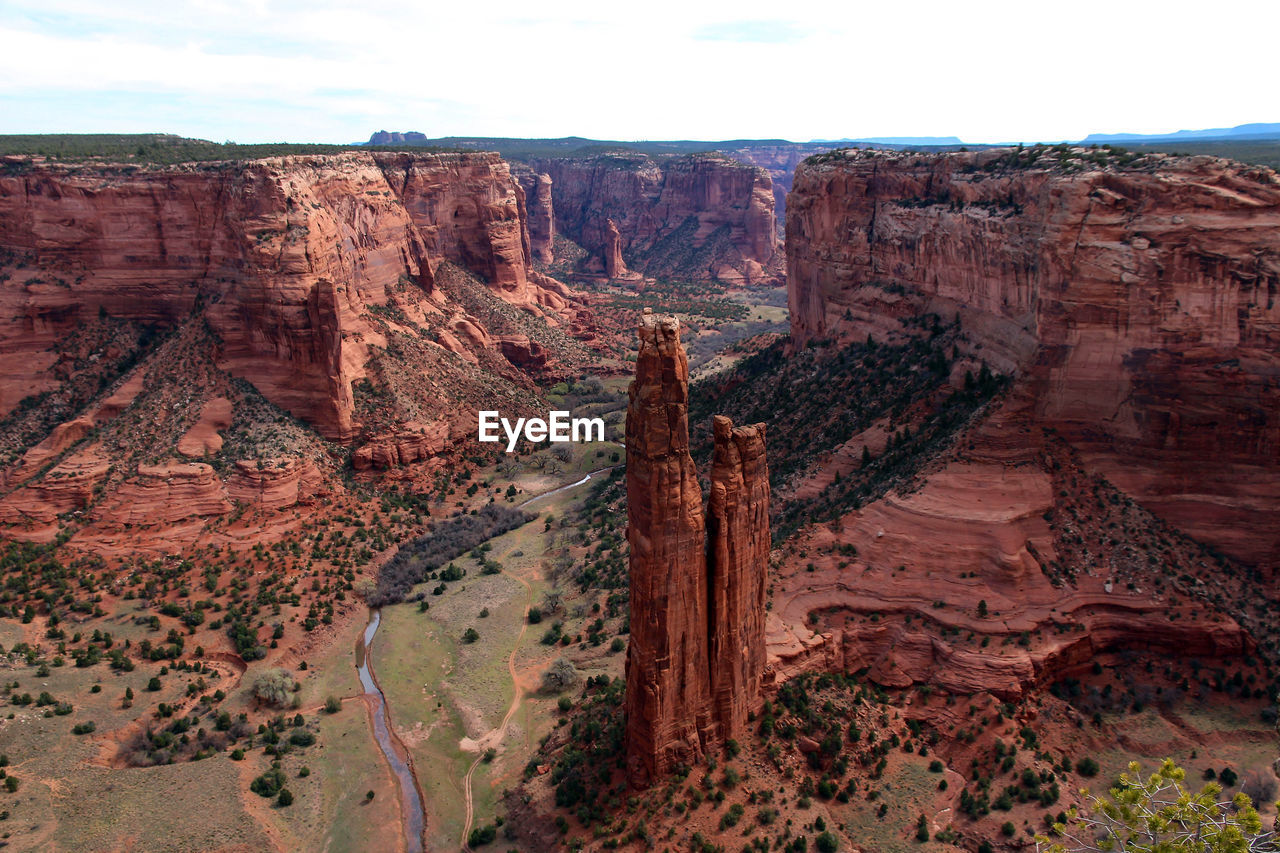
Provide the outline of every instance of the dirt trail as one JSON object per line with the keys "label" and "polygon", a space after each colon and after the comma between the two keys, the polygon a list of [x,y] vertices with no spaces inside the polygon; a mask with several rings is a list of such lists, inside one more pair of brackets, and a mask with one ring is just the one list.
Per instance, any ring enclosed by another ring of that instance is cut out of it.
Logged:
{"label": "dirt trail", "polygon": [[[485,750],[497,747],[505,738],[510,722],[521,706],[524,694],[516,669],[516,658],[521,642],[528,628],[528,621],[524,619],[508,660],[508,668],[513,686],[513,700],[500,725],[482,736],[477,742],[478,755],[469,768],[464,778],[464,795],[466,814],[460,845],[464,853],[473,853],[467,842],[474,823],[473,777],[482,762]],[[588,473],[578,480],[543,492],[524,501],[517,506],[522,508],[548,497],[583,485],[618,466],[608,466]],[[521,584],[526,590],[526,614],[533,605],[532,587],[525,578],[503,569],[501,573]]]}

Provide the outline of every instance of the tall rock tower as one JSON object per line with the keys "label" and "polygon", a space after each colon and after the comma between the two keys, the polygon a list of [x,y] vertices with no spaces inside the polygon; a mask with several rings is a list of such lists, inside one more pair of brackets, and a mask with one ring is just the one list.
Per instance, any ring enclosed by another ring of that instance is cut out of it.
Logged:
{"label": "tall rock tower", "polygon": [[676,764],[697,760],[714,734],[710,711],[710,687],[706,671],[708,659],[707,580],[702,493],[689,449],[687,404],[688,368],[676,318],[644,314],[639,328],[640,346],[635,378],[630,387],[626,431],[630,561],[630,639],[627,662],[627,761],[632,783],[643,785],[667,774]]}
{"label": "tall rock tower", "polygon": [[770,490],[765,451],[765,424],[735,428],[727,416],[714,416],[714,448],[708,516],[709,611],[708,618],[712,710],[722,739],[734,737],[746,729],[748,715],[761,705],[760,680],[766,661],[764,640],[766,571],[770,549],[769,509]]}
{"label": "tall rock tower", "polygon": [[710,537],[704,525],[701,490],[689,449],[687,412],[688,369],[676,319],[645,313],[640,322],[640,348],[636,376],[630,388],[626,433],[630,560],[630,640],[627,663],[627,761],[632,784],[645,786],[745,730],[747,716],[760,705],[760,681],[765,665],[764,632],[765,577],[769,550],[769,491],[763,424],[735,429],[727,417],[714,419],[715,446],[710,507]]}

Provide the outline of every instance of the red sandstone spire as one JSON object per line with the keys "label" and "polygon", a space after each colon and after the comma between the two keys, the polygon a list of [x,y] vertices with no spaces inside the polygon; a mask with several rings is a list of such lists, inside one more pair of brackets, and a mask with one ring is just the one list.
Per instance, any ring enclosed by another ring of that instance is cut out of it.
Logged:
{"label": "red sandstone spire", "polygon": [[689,449],[687,412],[688,368],[677,319],[642,316],[636,378],[630,387],[626,434],[630,559],[630,640],[627,664],[627,749],[630,780],[637,786],[647,785],[746,729],[747,716],[760,706],[760,678],[765,665],[764,630],[765,577],[770,545],[768,513],[769,493],[764,424],[734,429],[728,417],[715,417],[709,538],[704,527],[701,491]]}
{"label": "red sandstone spire", "polygon": [[735,428],[727,416],[714,417],[714,449],[708,517],[709,581],[709,643],[712,707],[722,740],[736,737],[746,729],[748,715],[760,706],[760,680],[766,661],[764,638],[766,573],[770,549],[769,512],[770,491],[765,451],[765,424]]}
{"label": "red sandstone spire", "polygon": [[687,411],[688,367],[676,319],[645,314],[639,327],[640,345],[635,381],[630,385],[626,431],[630,559],[630,640],[627,663],[627,740],[628,768],[633,784],[644,785],[670,772],[675,765],[699,759],[715,728],[710,715],[705,537],[701,490],[689,451]]}

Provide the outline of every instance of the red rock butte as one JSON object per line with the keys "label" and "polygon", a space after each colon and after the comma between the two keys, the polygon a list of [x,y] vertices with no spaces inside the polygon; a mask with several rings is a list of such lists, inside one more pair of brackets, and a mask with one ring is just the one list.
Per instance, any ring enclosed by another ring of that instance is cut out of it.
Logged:
{"label": "red rock butte", "polygon": [[644,314],[639,327],[640,348],[635,379],[630,387],[626,433],[630,560],[630,641],[627,664],[627,767],[633,785],[647,785],[743,731],[748,716],[759,707],[765,662],[764,629],[765,575],[769,550],[769,491],[763,424],[735,429],[728,418],[716,417],[709,519],[704,519],[702,494],[688,439],[688,366],[676,318]]}

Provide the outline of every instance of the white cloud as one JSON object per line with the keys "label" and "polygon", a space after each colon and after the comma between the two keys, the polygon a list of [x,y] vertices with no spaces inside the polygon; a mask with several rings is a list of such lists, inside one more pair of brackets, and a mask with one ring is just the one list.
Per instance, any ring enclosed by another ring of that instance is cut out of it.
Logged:
{"label": "white cloud", "polygon": [[1233,0],[1184,12],[1173,4],[1122,3],[1076,8],[1023,2],[878,4],[777,2],[608,4],[590,0],[538,4],[508,0],[462,3],[205,0],[103,4],[86,0],[10,0],[0,34],[0,132],[100,130],[102,116],[75,106],[100,96],[129,110],[111,123],[140,130],[202,128],[202,134],[248,141],[295,138],[351,142],[380,127],[445,134],[630,138],[827,137],[881,135],[958,135],[970,141],[1078,138],[1091,131],[1154,131],[1280,119],[1264,112],[1270,99],[1269,37],[1277,12]]}

